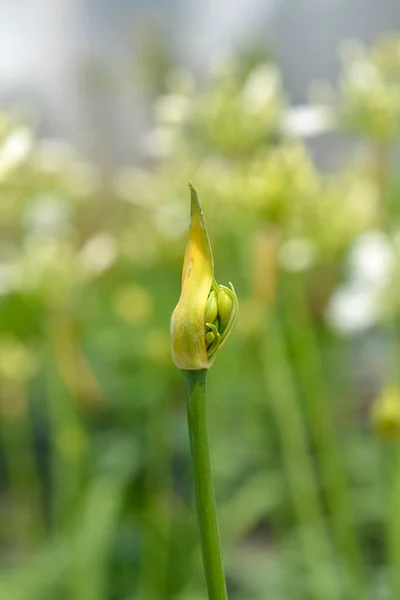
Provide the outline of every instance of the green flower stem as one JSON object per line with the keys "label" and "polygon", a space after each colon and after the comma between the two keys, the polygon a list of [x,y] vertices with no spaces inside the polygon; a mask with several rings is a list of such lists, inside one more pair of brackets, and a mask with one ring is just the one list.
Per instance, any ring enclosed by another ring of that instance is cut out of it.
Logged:
{"label": "green flower stem", "polygon": [[209,451],[206,417],[205,394],[207,369],[200,370],[182,370],[184,376],[186,393],[189,432],[196,498],[197,510],[201,541],[203,561],[209,600],[227,600],[227,595],[224,572],[221,558],[219,534]]}
{"label": "green flower stem", "polygon": [[318,487],[308,443],[307,434],[298,401],[297,395],[279,315],[272,309],[260,331],[261,351],[266,388],[269,396],[271,409],[281,438],[282,456],[293,503],[294,512],[297,519],[299,530],[299,541],[302,547],[302,555],[309,580],[310,597],[314,600],[339,600],[342,583],[338,577],[338,573],[333,562],[332,550],[318,492]]}
{"label": "green flower stem", "polygon": [[[380,444],[380,448],[379,475],[381,479],[382,494],[381,499],[381,509],[383,514],[385,537],[385,556],[388,569],[389,589],[392,598],[399,598],[400,590],[400,522],[399,517],[400,495],[400,450],[399,439],[394,441],[382,440]],[[398,329],[399,325],[397,322],[396,330],[397,336],[395,337],[393,346],[391,350],[395,372],[392,373],[393,381],[398,386],[400,386],[400,375],[396,367],[400,359],[400,342]]]}
{"label": "green flower stem", "polygon": [[399,539],[400,531],[400,525],[398,516],[400,496],[400,449],[397,445],[393,447],[387,448],[386,465],[392,480],[388,483],[389,495],[386,500],[387,506],[385,517],[387,530],[387,560],[389,568],[389,586],[391,590],[393,598],[399,598],[400,588],[400,543]]}
{"label": "green flower stem", "polygon": [[317,463],[325,489],[326,502],[328,507],[333,535],[341,556],[344,560],[349,578],[353,579],[353,597],[365,598],[365,576],[360,545],[355,529],[355,517],[352,513],[348,484],[340,451],[340,444],[335,429],[333,412],[323,375],[315,329],[309,314],[306,302],[303,278],[295,273],[285,277],[285,298],[290,298],[285,313],[291,346],[295,356],[294,364],[296,365],[300,385],[302,389],[304,406],[316,450]]}
{"label": "green flower stem", "polygon": [[142,518],[143,528],[143,547],[141,564],[140,589],[139,597],[151,600],[167,597],[168,577],[168,566],[171,520],[171,498],[167,491],[171,486],[172,471],[170,439],[170,418],[171,408],[167,399],[166,378],[162,379],[153,378],[152,382],[147,384],[147,392],[151,384],[151,395],[154,403],[147,411],[144,418],[145,422],[146,466],[143,484],[144,497]]}
{"label": "green flower stem", "polygon": [[[6,518],[1,524],[2,535],[11,536],[17,543],[17,550],[21,553],[28,552],[34,548],[43,534],[43,512],[41,500],[40,480],[34,453],[32,423],[29,417],[29,408],[26,388],[22,382],[14,382],[0,392],[3,397],[4,407],[10,407],[8,411],[3,408],[3,413],[0,417],[0,430],[2,441],[4,459],[7,472],[12,501],[12,506],[16,507],[15,516],[11,520]],[[25,518],[20,518],[21,513]]]}
{"label": "green flower stem", "polygon": [[60,375],[62,371],[61,359],[61,349],[69,346],[68,332],[72,325],[67,315],[56,308],[52,308],[49,312],[47,325],[48,357],[48,368],[47,372],[48,390],[47,398],[49,423],[51,431],[51,462],[50,466],[52,503],[50,519],[52,527],[59,528],[70,527],[75,517],[75,507],[82,497],[82,485],[84,480],[89,452],[89,440],[82,422],[81,416],[78,406],[78,398],[71,389],[66,386]]}
{"label": "green flower stem", "polygon": [[390,196],[388,193],[390,170],[390,166],[391,144],[388,142],[379,143],[375,141],[372,146],[375,155],[376,182],[379,192],[379,203],[380,214],[379,216],[381,227],[387,231],[390,221]]}
{"label": "green flower stem", "polygon": [[389,588],[393,598],[399,597],[400,587],[400,544],[399,540],[400,526],[398,517],[400,494],[400,450],[398,446],[387,442],[381,445],[380,462],[379,460],[382,492],[381,499],[382,503],[383,523],[385,534],[385,556],[388,569],[388,576]]}

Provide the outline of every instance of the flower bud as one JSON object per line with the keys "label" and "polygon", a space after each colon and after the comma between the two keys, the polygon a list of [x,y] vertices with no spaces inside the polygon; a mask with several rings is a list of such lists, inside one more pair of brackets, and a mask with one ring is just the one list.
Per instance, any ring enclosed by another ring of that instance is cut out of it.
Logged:
{"label": "flower bud", "polygon": [[206,306],[205,317],[205,323],[213,323],[217,317],[218,313],[218,308],[217,297],[216,293],[213,289],[209,294]]}
{"label": "flower bud", "polygon": [[238,301],[233,287],[220,286],[214,279],[214,268],[212,252],[204,220],[201,204],[194,188],[190,184],[191,198],[191,219],[189,231],[189,239],[185,253],[182,277],[182,286],[180,299],[172,315],[170,328],[172,356],[175,364],[180,368],[186,370],[196,370],[209,368],[215,359],[216,352],[225,342],[237,320],[238,308]]}
{"label": "flower bud", "polygon": [[233,302],[231,296],[222,288],[218,293],[218,299],[217,297],[218,307],[218,314],[222,331],[225,329],[229,321],[232,311],[233,306]]}
{"label": "flower bud", "polygon": [[215,338],[215,334],[211,331],[209,331],[206,335],[206,342],[207,348],[214,342]]}

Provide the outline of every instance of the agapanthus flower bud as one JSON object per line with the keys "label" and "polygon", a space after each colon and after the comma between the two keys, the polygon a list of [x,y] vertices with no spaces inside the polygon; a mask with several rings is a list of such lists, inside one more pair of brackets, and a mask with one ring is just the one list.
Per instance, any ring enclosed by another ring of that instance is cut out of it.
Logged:
{"label": "agapanthus flower bud", "polygon": [[238,309],[238,301],[232,284],[230,288],[219,285],[214,278],[214,267],[211,247],[204,220],[201,204],[195,189],[190,185],[191,197],[191,219],[189,231],[189,239],[185,253],[182,277],[182,287],[180,299],[172,315],[170,328],[172,355],[175,365],[182,369],[189,370],[207,369],[211,366],[215,358],[217,350],[224,344],[231,331],[237,319]]}

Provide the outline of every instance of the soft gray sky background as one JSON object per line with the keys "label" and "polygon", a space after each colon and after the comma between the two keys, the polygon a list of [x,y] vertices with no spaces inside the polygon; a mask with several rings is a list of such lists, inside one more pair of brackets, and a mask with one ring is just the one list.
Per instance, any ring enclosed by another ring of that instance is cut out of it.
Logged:
{"label": "soft gray sky background", "polygon": [[[384,32],[399,30],[400,22],[400,3],[396,0],[134,0],[0,0],[0,103],[4,106],[14,106],[37,117],[39,132],[66,137],[81,148],[84,153],[99,160],[129,161],[137,154],[140,136],[150,119],[149,100],[140,88],[139,79],[141,62],[153,35],[164,41],[175,61],[189,67],[202,79],[212,67],[234,52],[256,42],[271,50],[283,72],[284,83],[292,104],[305,103],[309,84],[316,79],[336,80],[339,64],[337,49],[343,39],[358,38],[369,44]],[[87,90],[92,83],[91,77],[95,78],[99,92],[88,99]]]}

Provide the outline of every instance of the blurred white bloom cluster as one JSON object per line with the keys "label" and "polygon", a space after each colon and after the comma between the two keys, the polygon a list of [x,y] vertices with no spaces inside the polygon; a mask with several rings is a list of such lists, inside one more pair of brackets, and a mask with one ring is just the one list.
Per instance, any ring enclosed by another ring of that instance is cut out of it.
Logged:
{"label": "blurred white bloom cluster", "polygon": [[307,270],[315,263],[316,255],[316,250],[315,246],[311,240],[306,238],[291,238],[284,241],[280,249],[279,256],[280,263],[285,270],[295,272],[299,272]]}
{"label": "blurred white bloom cluster", "polygon": [[154,106],[155,116],[159,123],[166,124],[178,125],[184,122],[188,115],[190,108],[190,102],[188,97],[182,94],[173,93],[171,94],[166,94],[157,99]]}
{"label": "blurred white bloom cluster", "polygon": [[281,75],[278,69],[273,64],[262,64],[252,70],[247,79],[241,94],[241,98],[244,110],[250,113],[256,114],[266,109],[271,102],[281,93]]}
{"label": "blurred white bloom cluster", "polygon": [[282,132],[287,135],[300,138],[309,138],[320,135],[329,131],[333,130],[336,124],[336,117],[332,108],[321,105],[301,105],[291,108],[284,112],[282,118]]}
{"label": "blurred white bloom cluster", "polygon": [[395,264],[395,252],[390,240],[383,232],[377,230],[362,234],[354,243],[351,249],[349,259],[349,276],[347,282],[338,288],[331,299],[327,312],[327,320],[332,327],[339,332],[346,334],[356,333],[367,329],[375,324],[381,316],[382,310],[382,296],[391,281]]}
{"label": "blurred white bloom cluster", "polygon": [[100,232],[89,239],[82,248],[79,255],[79,262],[85,273],[92,275],[98,275],[110,268],[117,258],[117,247],[115,237],[106,232]]}
{"label": "blurred white bloom cluster", "polygon": [[23,217],[23,221],[27,231],[28,235],[38,237],[46,237],[62,235],[66,234],[70,226],[71,211],[69,206],[60,198],[54,195],[48,194],[42,194],[30,204]]}
{"label": "blurred white bloom cluster", "polygon": [[9,135],[7,135],[0,146],[0,181],[6,177],[11,170],[19,166],[29,155],[33,147],[33,137],[31,131],[27,128],[22,126],[11,131]]}

